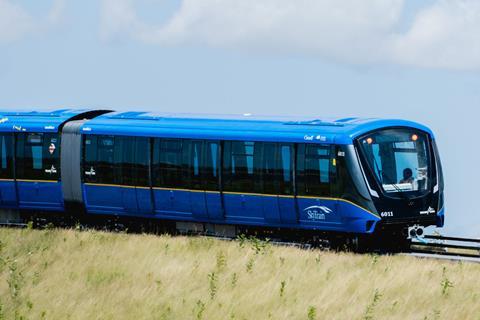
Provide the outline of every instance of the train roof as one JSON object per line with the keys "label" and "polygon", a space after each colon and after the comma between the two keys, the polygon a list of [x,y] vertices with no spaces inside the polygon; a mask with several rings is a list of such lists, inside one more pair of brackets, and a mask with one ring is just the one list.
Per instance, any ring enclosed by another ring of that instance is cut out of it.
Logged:
{"label": "train roof", "polygon": [[404,120],[350,117],[346,118],[328,118],[285,116],[255,116],[250,114],[236,115],[183,114],[175,113],[126,112],[114,112],[99,116],[85,123],[82,128],[83,133],[102,134],[118,134],[122,135],[202,139],[210,139],[268,141],[324,143],[351,144],[355,138],[373,130],[389,127],[410,127],[427,132],[433,137],[432,131],[427,127],[418,123]]}
{"label": "train roof", "polygon": [[55,109],[57,110],[39,111],[22,111],[0,110],[0,132],[58,132],[62,125],[67,121],[93,117],[93,116],[107,112],[106,110],[84,109]]}

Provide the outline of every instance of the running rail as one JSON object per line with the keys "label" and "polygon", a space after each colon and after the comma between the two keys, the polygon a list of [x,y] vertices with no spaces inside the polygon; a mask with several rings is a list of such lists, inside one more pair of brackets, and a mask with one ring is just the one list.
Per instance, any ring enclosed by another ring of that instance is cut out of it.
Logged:
{"label": "running rail", "polygon": [[413,239],[410,249],[412,253],[417,253],[450,256],[472,258],[476,258],[480,259],[480,239],[444,236],[436,235],[425,235],[423,238]]}

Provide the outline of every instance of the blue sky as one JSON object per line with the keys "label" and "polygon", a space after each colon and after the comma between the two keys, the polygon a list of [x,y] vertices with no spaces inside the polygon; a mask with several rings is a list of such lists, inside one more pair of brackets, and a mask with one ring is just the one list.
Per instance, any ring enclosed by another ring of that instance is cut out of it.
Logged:
{"label": "blue sky", "polygon": [[480,179],[476,158],[480,157],[476,136],[480,102],[480,2],[471,0],[430,0],[424,1],[382,0],[361,1],[307,0],[144,0],[26,1],[0,0],[0,108],[99,107],[126,110],[147,110],[218,113],[295,114],[319,116],[364,116],[406,118],[427,124],[436,132],[443,159],[447,184],[447,226],[445,232],[458,234],[480,236],[480,215],[476,208]]}

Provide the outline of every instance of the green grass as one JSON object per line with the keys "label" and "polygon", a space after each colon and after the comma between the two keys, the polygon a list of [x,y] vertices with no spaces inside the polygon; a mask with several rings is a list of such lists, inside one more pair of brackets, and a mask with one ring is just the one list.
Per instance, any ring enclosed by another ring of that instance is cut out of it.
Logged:
{"label": "green grass", "polygon": [[70,230],[28,230],[0,229],[0,319],[242,319],[480,319],[480,264],[425,260],[402,256],[381,256],[327,253],[322,251],[270,246],[264,242],[246,240],[231,242],[214,240],[210,238],[115,234],[89,231],[81,232]]}

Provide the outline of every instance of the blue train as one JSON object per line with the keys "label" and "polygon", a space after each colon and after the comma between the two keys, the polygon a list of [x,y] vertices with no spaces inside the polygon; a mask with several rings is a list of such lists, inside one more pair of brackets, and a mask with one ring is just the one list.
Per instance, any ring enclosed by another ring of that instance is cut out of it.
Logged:
{"label": "blue train", "polygon": [[235,234],[243,228],[262,228],[319,234],[333,234],[337,236],[394,235],[399,239],[408,238],[408,229],[432,226],[442,227],[444,223],[444,187],[440,158],[433,133],[428,127],[409,121],[352,118],[336,119],[304,119],[274,117],[185,115],[177,114],[154,114],[143,112],[114,112],[107,110],[65,110],[46,112],[0,112],[1,165],[0,172],[0,203],[5,219],[34,212],[46,215],[72,215],[82,217],[105,216],[176,222],[177,228],[214,229]]}

